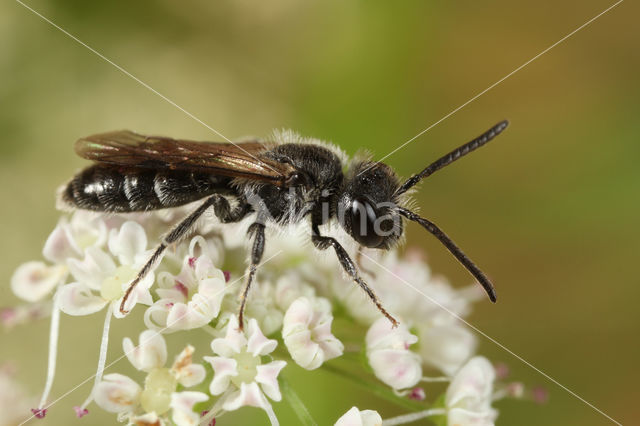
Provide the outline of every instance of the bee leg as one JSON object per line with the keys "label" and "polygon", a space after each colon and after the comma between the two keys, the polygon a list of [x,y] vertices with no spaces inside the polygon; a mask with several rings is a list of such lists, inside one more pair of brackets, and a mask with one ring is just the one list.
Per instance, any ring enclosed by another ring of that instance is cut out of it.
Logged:
{"label": "bee leg", "polygon": [[153,268],[160,259],[168,246],[179,241],[192,230],[197,221],[206,211],[209,207],[214,206],[214,212],[223,223],[236,222],[242,219],[250,210],[250,206],[242,202],[233,210],[230,209],[228,201],[223,197],[217,194],[211,196],[204,201],[199,207],[180,222],[163,238],[161,243],[157,247],[150,258],[138,273],[135,279],[131,282],[124,295],[119,309],[123,315],[129,312],[125,309],[125,305],[132,292],[137,285]]}
{"label": "bee leg", "polygon": [[367,284],[359,275],[355,264],[346,251],[338,241],[331,237],[321,236],[317,225],[312,225],[312,241],[316,248],[323,250],[328,248],[329,246],[333,247],[339,261],[344,270],[366,293],[378,309],[392,324],[394,328],[398,326],[398,321],[386,311],[372,289]]}
{"label": "bee leg", "polygon": [[249,227],[248,232],[249,236],[254,238],[251,254],[251,260],[247,280],[244,288],[240,296],[240,307],[238,317],[239,330],[242,331],[244,327],[243,317],[244,319],[244,312],[247,296],[258,266],[262,258],[265,244],[265,225],[256,221]]}
{"label": "bee leg", "polygon": [[362,261],[362,254],[363,250],[362,246],[360,246],[357,251],[356,256],[356,263],[359,270],[367,274],[373,278],[377,277],[376,276],[375,272],[363,266]]}

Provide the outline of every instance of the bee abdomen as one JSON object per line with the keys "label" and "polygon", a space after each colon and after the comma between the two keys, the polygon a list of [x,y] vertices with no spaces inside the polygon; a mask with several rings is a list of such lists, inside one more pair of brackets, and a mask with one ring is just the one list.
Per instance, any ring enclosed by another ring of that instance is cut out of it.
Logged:
{"label": "bee abdomen", "polygon": [[214,193],[228,193],[232,192],[229,178],[181,170],[158,170],[137,168],[123,168],[106,165],[96,165],[85,169],[74,177],[61,191],[61,201],[65,204],[74,208],[97,211],[110,212],[131,212],[152,210],[180,206]]}

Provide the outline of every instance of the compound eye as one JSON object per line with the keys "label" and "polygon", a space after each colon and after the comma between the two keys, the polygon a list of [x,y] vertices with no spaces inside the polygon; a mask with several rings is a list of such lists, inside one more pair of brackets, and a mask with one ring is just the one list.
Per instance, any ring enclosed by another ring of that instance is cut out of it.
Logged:
{"label": "compound eye", "polygon": [[376,212],[371,204],[362,198],[356,198],[351,205],[352,225],[352,236],[362,245],[372,248],[378,247],[383,241],[384,237],[376,232],[376,223],[378,218]]}

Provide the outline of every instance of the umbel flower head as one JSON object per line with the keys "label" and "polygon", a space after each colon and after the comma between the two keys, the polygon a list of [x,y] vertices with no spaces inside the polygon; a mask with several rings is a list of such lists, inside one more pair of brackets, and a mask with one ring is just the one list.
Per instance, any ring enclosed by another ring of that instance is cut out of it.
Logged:
{"label": "umbel flower head", "polygon": [[[375,396],[415,408],[403,416],[385,420],[395,425],[436,416],[450,425],[492,425],[498,413],[491,405],[494,399],[506,396],[524,397],[532,393],[520,384],[501,383],[489,361],[478,355],[474,336],[452,315],[467,316],[478,297],[466,288],[457,290],[441,278],[435,278],[421,256],[367,252],[363,265],[369,283],[401,325],[395,328],[374,308],[365,294],[343,275],[335,260],[321,255],[311,246],[291,237],[275,236],[269,240],[256,281],[248,298],[243,330],[238,322],[239,294],[246,279],[244,239],[248,224],[223,225],[203,220],[191,238],[172,247],[135,289],[124,311],[145,311],[140,322],[119,310],[125,291],[176,216],[158,213],[103,216],[78,212],[62,218],[44,245],[43,258],[19,265],[11,280],[11,288],[25,303],[1,312],[7,330],[44,316],[51,316],[47,381],[40,402],[32,409],[35,417],[53,416],[64,402],[52,405],[50,396],[58,356],[70,357],[74,348],[58,347],[58,327],[61,315],[85,316],[102,312],[103,320],[94,386],[83,403],[74,407],[79,418],[98,408],[114,414],[120,422],[142,425],[168,425],[225,424],[225,414],[248,407],[259,407],[272,425],[279,425],[278,410],[288,404],[303,424],[335,422],[339,425],[380,425],[385,413],[343,405],[350,397],[339,392],[314,396],[331,400],[337,408],[320,421],[305,407],[304,392],[294,388],[292,382],[314,384],[318,370],[375,390]],[[125,321],[130,335],[123,342],[124,355],[137,372],[123,375],[118,359],[106,364],[111,322]]]}
{"label": "umbel flower head", "polygon": [[201,392],[187,391],[178,391],[178,387],[188,388],[197,385],[203,381],[206,374],[203,366],[192,362],[194,348],[190,345],[184,348],[169,368],[165,366],[167,359],[167,346],[164,338],[155,331],[147,330],[140,334],[139,345],[135,346],[129,337],[123,340],[123,349],[127,358],[136,369],[145,373],[144,388],[132,379],[124,375],[116,373],[105,375],[102,381],[96,386],[94,397],[96,403],[104,410],[118,414],[120,419],[125,419],[134,424],[142,422],[152,424],[163,419],[168,422],[168,413],[171,412],[171,419],[177,426],[189,426],[198,424],[200,417],[191,411],[195,404],[209,399],[208,395]]}

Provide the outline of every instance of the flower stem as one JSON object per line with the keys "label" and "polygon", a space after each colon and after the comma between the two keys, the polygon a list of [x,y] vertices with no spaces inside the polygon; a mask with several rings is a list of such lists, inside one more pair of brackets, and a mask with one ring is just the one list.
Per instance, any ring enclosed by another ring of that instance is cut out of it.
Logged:
{"label": "flower stem", "polygon": [[284,396],[283,400],[286,400],[290,405],[297,416],[302,426],[317,426],[318,424],[312,417],[302,400],[284,377],[279,376],[280,388]]}
{"label": "flower stem", "polygon": [[59,332],[60,310],[57,302],[54,301],[51,317],[49,345],[49,353],[46,382],[44,391],[38,408],[41,409],[45,406],[52,387],[55,375],[57,352],[57,348]]}
{"label": "flower stem", "polygon": [[89,395],[80,407],[82,411],[93,401],[96,389],[99,383],[101,382],[105,367],[108,347],[109,333],[111,318],[113,315],[113,304],[110,303],[108,306],[103,328],[98,365],[93,387]]}
{"label": "flower stem", "polygon": [[422,383],[423,382],[433,383],[442,382],[450,382],[451,378],[446,376],[432,377],[426,377],[426,376],[421,378]]}

